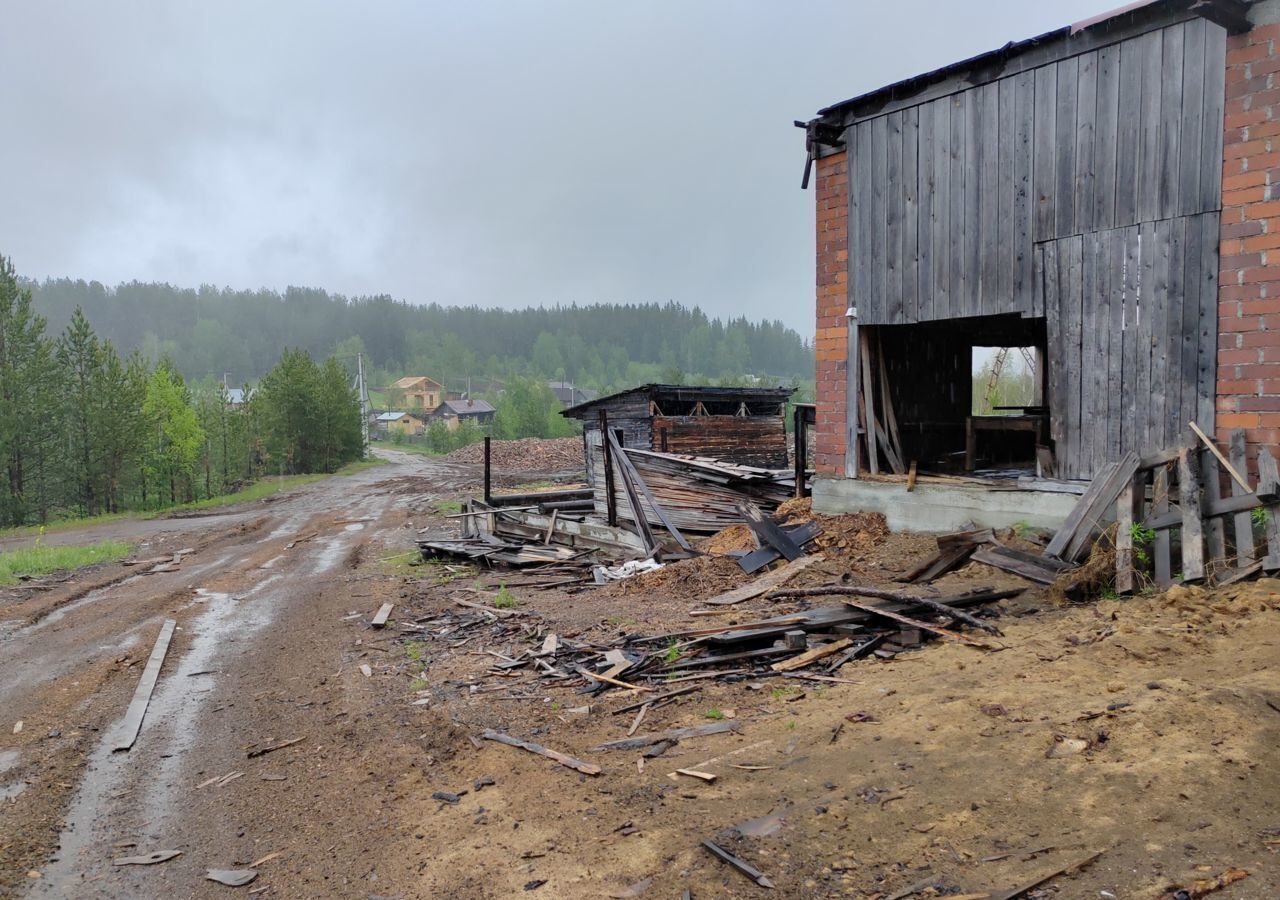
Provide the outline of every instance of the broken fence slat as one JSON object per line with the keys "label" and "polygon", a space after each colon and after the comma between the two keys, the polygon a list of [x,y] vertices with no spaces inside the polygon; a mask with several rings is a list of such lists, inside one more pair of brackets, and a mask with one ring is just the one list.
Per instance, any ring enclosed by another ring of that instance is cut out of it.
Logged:
{"label": "broken fence slat", "polygon": [[709,724],[675,729],[665,732],[645,735],[604,743],[591,748],[591,752],[600,752],[618,750],[638,749],[666,741],[678,741],[686,738],[705,736],[728,732],[740,732],[742,723],[735,719],[727,719]]}
{"label": "broken fence slat", "polygon": [[751,530],[763,543],[773,547],[789,561],[795,561],[805,554],[803,549],[775,523],[766,517],[758,507],[748,503],[738,504],[738,510]]}
{"label": "broken fence slat", "polygon": [[1202,520],[1199,468],[1196,453],[1189,449],[1182,449],[1178,458],[1182,535],[1182,573],[1184,582],[1203,579],[1205,574],[1204,553],[1205,549]]}
{"label": "broken fence slat", "polygon": [[163,625],[125,716],[120,725],[112,751],[127,751],[132,747],[140,731],[152,693],[159,676],[176,624],[176,620],[168,619]]}
{"label": "broken fence slat", "polygon": [[391,603],[385,603],[380,606],[371,621],[371,627],[380,628],[385,626],[395,605]]}
{"label": "broken fence slat", "polygon": [[772,889],[776,886],[765,874],[753,866],[730,853],[709,839],[702,839],[702,845],[714,855],[758,884],[763,887]]}
{"label": "broken fence slat", "polygon": [[573,769],[587,775],[599,775],[602,771],[600,766],[580,760],[533,742],[527,741],[487,728],[481,735],[482,738],[525,750],[553,760],[562,765]]}
{"label": "broken fence slat", "polygon": [[846,604],[874,615],[878,615],[909,626],[917,628],[972,646],[986,650],[992,649],[987,645],[957,632],[893,612],[888,611],[871,604],[862,603],[855,600],[845,600]]}
{"label": "broken fence slat", "polygon": [[784,584],[800,572],[825,558],[821,554],[799,558],[785,565],[756,579],[748,584],[706,600],[706,605],[730,605],[752,599]]}
{"label": "broken fence slat", "polygon": [[247,752],[247,758],[254,758],[268,754],[294,745],[303,741],[305,737],[299,737],[287,740],[262,748],[251,750]]}

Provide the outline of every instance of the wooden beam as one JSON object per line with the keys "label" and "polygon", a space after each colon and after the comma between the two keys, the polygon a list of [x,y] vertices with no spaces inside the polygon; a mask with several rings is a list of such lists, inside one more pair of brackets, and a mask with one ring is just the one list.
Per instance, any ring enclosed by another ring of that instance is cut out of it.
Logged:
{"label": "wooden beam", "polygon": [[805,556],[790,562],[783,566],[757,578],[747,584],[704,601],[708,605],[731,605],[751,599],[783,585],[797,574],[809,566],[824,559],[823,555]]}
{"label": "wooden beam", "polygon": [[603,456],[604,478],[604,486],[606,498],[607,524],[612,527],[617,527],[617,513],[612,459],[611,444],[607,439],[609,432],[608,417],[605,409],[601,408],[598,412],[598,425],[600,432]]}
{"label": "wooden beam", "polygon": [[858,440],[859,365],[858,358],[859,330],[857,322],[856,309],[850,305],[847,316],[846,410],[846,433],[845,474],[847,478],[858,479],[860,468],[860,451]]}
{"label": "wooden beam", "polygon": [[852,645],[853,641],[849,638],[842,638],[831,643],[810,649],[800,654],[771,665],[771,669],[776,672],[786,672],[804,667],[820,659],[838,652]]}
{"label": "wooden beam", "polygon": [[602,770],[600,766],[580,760],[536,743],[515,738],[503,733],[487,729],[481,734],[482,738],[526,750],[546,757],[586,775],[599,775]]}
{"label": "wooden beam", "polygon": [[[1234,518],[1234,532],[1237,561],[1237,568],[1241,570],[1248,568],[1255,562],[1255,547],[1253,531],[1252,515],[1248,512],[1239,512]],[[1236,429],[1231,432],[1229,440],[1229,452],[1232,465],[1242,471],[1246,469],[1246,435],[1243,429]],[[1250,492],[1233,481],[1232,488],[1232,496],[1240,496]]]}
{"label": "wooden beam", "polygon": [[1200,483],[1196,454],[1193,450],[1185,448],[1179,452],[1179,486],[1182,539],[1182,576],[1184,582],[1203,579],[1205,574]]}
{"label": "wooden beam", "polygon": [[962,634],[938,626],[889,611],[871,604],[864,603],[854,600],[844,600],[846,604],[860,610],[938,635],[972,646],[987,650],[992,649],[986,644],[972,639]]}
{"label": "wooden beam", "polygon": [[879,474],[879,464],[877,446],[877,421],[875,417],[873,389],[870,364],[869,341],[865,332],[859,334],[860,344],[859,351],[862,382],[862,398],[864,406],[864,426],[870,474]]}
{"label": "wooden beam", "polygon": [[[1280,519],[1277,515],[1280,511],[1275,505],[1267,506],[1266,514],[1267,554],[1263,560],[1263,570],[1269,572],[1280,570]],[[1269,446],[1259,446],[1258,455],[1259,484],[1257,494],[1280,494],[1280,470]]]}
{"label": "wooden beam", "polygon": [[1142,473],[1137,473],[1124,485],[1116,505],[1116,573],[1115,590],[1119,593],[1132,593],[1136,588],[1134,524],[1142,519],[1142,506],[1145,489]]}
{"label": "wooden beam", "polygon": [[1188,424],[1193,431],[1213,454],[1228,473],[1246,492],[1253,492],[1244,477],[1228,460],[1221,452],[1216,445],[1200,428],[1196,422],[1192,421]]}
{"label": "wooden beam", "polygon": [[129,750],[136,741],[169,646],[176,624],[176,620],[168,619],[164,623],[123,720],[118,727],[112,749],[116,752]]}

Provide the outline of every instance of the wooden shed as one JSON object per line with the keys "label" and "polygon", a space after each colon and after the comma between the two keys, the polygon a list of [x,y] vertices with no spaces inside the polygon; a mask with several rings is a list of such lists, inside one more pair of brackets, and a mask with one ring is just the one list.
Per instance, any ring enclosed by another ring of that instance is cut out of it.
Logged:
{"label": "wooden shed", "polygon": [[[1128,451],[1144,455],[1182,442],[1192,419],[1210,433],[1243,426],[1252,444],[1274,443],[1280,393],[1265,377],[1272,327],[1250,308],[1280,276],[1280,255],[1267,240],[1273,221],[1268,132],[1250,133],[1273,120],[1269,85],[1277,4],[1213,0],[1153,0],[1080,22],[836,103],[807,124],[806,182],[817,168],[817,469],[827,479],[899,471],[916,460],[921,470],[964,472],[988,465],[1021,465],[1061,479],[1087,480]],[[1017,348],[1035,362],[1035,396],[998,416],[975,415],[973,380],[976,348]]]}
{"label": "wooden shed", "polygon": [[785,412],[786,401],[793,392],[790,388],[702,387],[677,385],[648,384],[582,403],[562,411],[562,415],[582,421],[587,478],[594,488],[603,475],[602,420],[624,447],[704,457],[761,468],[784,469],[788,464]]}

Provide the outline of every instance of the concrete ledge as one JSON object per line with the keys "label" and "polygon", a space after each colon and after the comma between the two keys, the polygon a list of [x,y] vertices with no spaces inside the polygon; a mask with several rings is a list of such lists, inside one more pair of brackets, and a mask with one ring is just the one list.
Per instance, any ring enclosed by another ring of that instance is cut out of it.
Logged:
{"label": "concrete ledge", "polygon": [[820,476],[813,484],[813,511],[826,515],[856,512],[878,512],[884,514],[890,528],[895,531],[936,532],[957,531],[970,522],[980,527],[1005,528],[1020,524],[1053,530],[1062,524],[1079,498],[1077,494],[1021,490],[997,491],[974,485],[943,485],[918,483],[914,491],[906,492],[905,484]]}

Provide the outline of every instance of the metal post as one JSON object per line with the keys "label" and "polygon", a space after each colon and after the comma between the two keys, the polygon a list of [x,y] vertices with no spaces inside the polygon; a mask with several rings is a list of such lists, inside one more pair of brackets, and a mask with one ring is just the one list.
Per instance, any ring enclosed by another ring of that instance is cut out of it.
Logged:
{"label": "metal post", "polygon": [[807,429],[806,410],[802,405],[796,405],[793,409],[794,461],[795,492],[794,497],[799,498],[805,497],[805,475],[807,468]]}
{"label": "metal post", "polygon": [[483,495],[484,502],[488,506],[492,506],[491,483],[491,437],[485,436],[483,441],[484,445]]}
{"label": "metal post", "polygon": [[[846,313],[847,323],[847,336],[846,423],[845,477],[858,479],[859,471],[858,419],[859,379],[859,338],[856,307],[849,306]],[[868,441],[873,439],[869,434]]]}
{"label": "metal post", "polygon": [[611,449],[608,428],[608,420],[606,410],[602,408],[598,412],[598,420],[603,457],[605,494],[606,494],[607,523],[611,526],[617,527],[617,517],[616,500],[614,490],[614,478]]}

